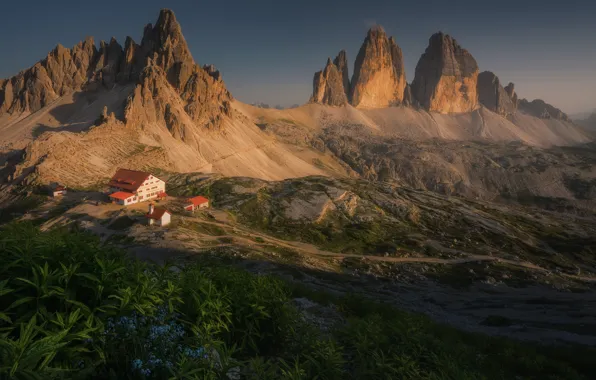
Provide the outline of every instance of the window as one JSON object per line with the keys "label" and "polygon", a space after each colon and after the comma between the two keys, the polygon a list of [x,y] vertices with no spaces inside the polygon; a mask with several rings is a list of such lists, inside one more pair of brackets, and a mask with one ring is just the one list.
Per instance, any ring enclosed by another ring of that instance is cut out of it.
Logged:
{"label": "window", "polygon": [[144,198],[141,194],[141,196],[139,196],[139,200],[142,200]]}

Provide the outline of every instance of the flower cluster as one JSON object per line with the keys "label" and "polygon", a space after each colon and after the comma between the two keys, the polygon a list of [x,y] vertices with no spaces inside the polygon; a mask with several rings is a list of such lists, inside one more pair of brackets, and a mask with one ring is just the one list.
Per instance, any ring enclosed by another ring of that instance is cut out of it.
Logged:
{"label": "flower cluster", "polygon": [[197,359],[202,358],[206,359],[209,357],[208,356],[203,347],[199,347],[194,349],[189,347],[186,347],[183,352],[184,355],[189,358],[193,359]]}
{"label": "flower cluster", "polygon": [[139,371],[142,375],[146,377],[150,376],[152,372],[149,368],[145,368],[144,365],[143,361],[140,359],[136,359],[131,363],[131,367],[133,371]]}
{"label": "flower cluster", "polygon": [[210,358],[205,347],[196,347],[185,342],[186,331],[183,325],[177,322],[178,314],[169,312],[166,307],[161,306],[153,316],[145,316],[134,312],[129,316],[123,316],[113,319],[108,319],[104,333],[107,341],[120,345],[125,344],[133,337],[140,342],[144,353],[130,362],[130,367],[133,372],[145,377],[157,376],[165,370],[170,369],[177,360],[182,357],[192,360],[205,360]]}
{"label": "flower cluster", "polygon": [[152,325],[149,329],[149,337],[151,340],[162,339],[173,340],[171,339],[181,338],[185,335],[185,331],[183,326],[172,321],[168,324],[164,325]]}

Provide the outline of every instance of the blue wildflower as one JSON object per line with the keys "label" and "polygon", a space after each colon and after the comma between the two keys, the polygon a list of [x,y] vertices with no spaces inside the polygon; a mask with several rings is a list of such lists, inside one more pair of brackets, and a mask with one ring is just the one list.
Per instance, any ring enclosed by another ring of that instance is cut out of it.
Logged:
{"label": "blue wildflower", "polygon": [[134,361],[133,359],[132,366],[133,370],[141,369],[143,365],[143,361],[140,359],[135,359]]}

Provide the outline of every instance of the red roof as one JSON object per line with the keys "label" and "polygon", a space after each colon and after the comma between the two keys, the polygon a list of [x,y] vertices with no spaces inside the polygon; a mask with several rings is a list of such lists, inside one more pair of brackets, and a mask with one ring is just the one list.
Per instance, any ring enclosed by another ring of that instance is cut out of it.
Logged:
{"label": "red roof", "polygon": [[202,196],[195,196],[195,197],[188,199],[188,202],[193,205],[196,206],[209,202],[210,201],[206,198]]}
{"label": "red roof", "polygon": [[118,191],[108,196],[111,198],[115,198],[120,200],[124,200],[129,199],[129,198],[134,196],[134,194],[126,192],[120,191]]}
{"label": "red roof", "polygon": [[169,213],[166,209],[160,208],[154,208],[153,213],[151,214],[147,214],[145,215],[148,219],[149,218],[157,220],[160,220],[165,213]]}
{"label": "red roof", "polygon": [[60,185],[58,186],[53,190],[56,191],[62,191],[66,189],[66,187]]}
{"label": "red roof", "polygon": [[109,186],[121,188],[130,191],[135,192],[142,184],[151,174],[146,172],[137,171],[126,169],[118,169],[108,184]]}

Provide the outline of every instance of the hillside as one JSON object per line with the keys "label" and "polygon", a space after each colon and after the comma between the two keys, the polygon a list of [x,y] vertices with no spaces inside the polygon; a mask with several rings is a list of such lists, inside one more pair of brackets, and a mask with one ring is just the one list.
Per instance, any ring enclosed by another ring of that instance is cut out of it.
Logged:
{"label": "hillside", "polygon": [[[567,200],[581,207],[593,208],[596,181],[595,160],[593,144],[579,128],[564,121],[540,119],[519,113],[509,120],[482,108],[470,114],[445,115],[404,107],[361,110],[349,106],[337,107],[310,104],[296,109],[281,111],[261,109],[239,104],[238,108],[253,119],[264,131],[289,144],[301,144],[335,156],[360,176],[369,180],[391,182],[447,194],[457,194],[469,197],[495,200],[505,198],[533,203],[543,198],[555,198]],[[576,145],[564,147],[554,143]]]}
{"label": "hillside", "polygon": [[[107,197],[100,191],[72,191],[62,198],[50,198],[35,193],[6,209],[0,209],[0,224],[15,220],[29,221],[50,232],[65,227],[75,230],[84,230],[117,245],[140,258],[162,263],[184,256],[191,263],[210,257],[228,260],[253,272],[279,275],[299,286],[307,286],[317,293],[329,291],[338,295],[354,294],[393,305],[401,309],[425,314],[438,323],[446,323],[466,331],[551,343],[560,341],[596,345],[596,332],[592,316],[596,309],[595,277],[596,223],[593,212],[551,211],[542,208],[473,200],[399,186],[356,179],[335,179],[319,176],[277,181],[199,173],[159,173],[167,182],[168,198],[158,203],[172,213],[172,223],[165,227],[148,226],[145,219],[147,204],[141,203],[125,207],[107,202]],[[190,213],[183,210],[186,198],[201,193],[210,199],[211,209]]]}
{"label": "hillside", "polygon": [[[111,175],[118,167],[143,168],[158,168],[183,172],[194,171],[217,171],[232,175],[250,175],[263,178],[278,179],[315,174],[345,175],[345,170],[324,155],[313,151],[306,152],[303,159],[293,149],[263,135],[257,127],[241,115],[235,113],[231,106],[232,96],[226,89],[219,72],[212,66],[200,67],[191,56],[173,12],[163,9],[156,24],[147,26],[140,46],[128,37],[124,50],[114,39],[97,50],[90,39],[70,49],[59,46],[33,67],[2,83],[3,98],[0,107],[0,127],[4,157],[25,150],[24,162],[8,171],[8,179],[18,179],[33,167],[39,182],[58,181],[71,186],[90,186]],[[312,164],[315,158],[320,162],[329,162],[326,172]],[[76,82],[64,79],[76,75]],[[82,68],[81,53],[86,59]]]}
{"label": "hillside", "polygon": [[[187,266],[181,260],[165,268],[127,257],[112,244],[101,244],[98,239],[86,233],[58,230],[44,233],[28,225],[14,225],[0,230],[1,257],[3,261],[2,302],[9,307],[1,314],[0,325],[3,330],[0,376],[16,378],[77,379],[82,378],[156,379],[177,378],[273,380],[278,379],[350,379],[393,378],[412,379],[444,377],[462,379],[503,379],[525,374],[578,380],[589,379],[594,370],[592,349],[580,346],[546,347],[465,333],[433,322],[422,316],[403,312],[393,307],[352,296],[342,296],[293,284],[277,276],[254,274],[233,267],[234,261],[208,258]],[[40,276],[45,285],[36,288]]]}

